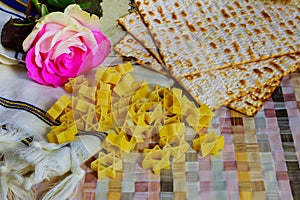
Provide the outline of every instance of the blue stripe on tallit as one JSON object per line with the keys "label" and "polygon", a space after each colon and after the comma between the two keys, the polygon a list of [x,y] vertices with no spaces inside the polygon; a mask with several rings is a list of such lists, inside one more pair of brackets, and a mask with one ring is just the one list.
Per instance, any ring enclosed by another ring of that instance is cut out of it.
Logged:
{"label": "blue stripe on tallit", "polygon": [[[3,11],[10,14],[15,15],[15,16],[23,18],[22,16],[16,13],[17,12],[24,13],[26,12],[27,6],[28,1],[26,0],[1,0],[1,4],[3,4],[9,9],[5,9],[0,7],[1,11]],[[29,13],[32,15],[36,15],[36,13],[32,12]],[[33,4],[32,6],[34,6]],[[15,10],[16,12],[14,12]],[[10,9],[12,10],[9,10]]]}

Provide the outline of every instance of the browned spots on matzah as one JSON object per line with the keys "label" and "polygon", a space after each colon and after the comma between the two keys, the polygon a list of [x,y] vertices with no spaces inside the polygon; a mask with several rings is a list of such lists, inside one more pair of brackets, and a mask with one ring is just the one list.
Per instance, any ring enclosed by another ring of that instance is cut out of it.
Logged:
{"label": "browned spots on matzah", "polygon": [[182,17],[186,18],[187,17],[187,13],[184,11],[182,11],[181,14]]}
{"label": "browned spots on matzah", "polygon": [[226,91],[226,93],[229,97],[230,96],[234,94],[232,91]]}
{"label": "browned spots on matzah", "polygon": [[137,7],[140,7],[142,3],[140,1],[136,1],[135,3]]}
{"label": "browned spots on matzah", "polygon": [[248,23],[249,25],[254,26],[257,24],[252,20],[249,20]]}
{"label": "browned spots on matzah", "polygon": [[294,55],[290,54],[288,55],[287,55],[290,59],[295,60],[297,60],[297,57]]}
{"label": "browned spots on matzah", "polygon": [[191,68],[192,66],[193,68],[193,63],[189,60],[186,60],[186,65]]}
{"label": "browned spots on matzah", "polygon": [[194,79],[193,75],[189,75],[191,74],[187,75],[185,75],[182,77],[189,81],[195,80]]}
{"label": "browned spots on matzah", "polygon": [[226,28],[226,24],[225,23],[221,23],[220,26],[220,27],[225,28]]}
{"label": "browned spots on matzah", "polygon": [[284,71],[281,67],[280,65],[275,62],[271,61],[270,63],[269,61],[269,65],[277,69],[277,70],[282,72],[283,74],[284,72]]}
{"label": "browned spots on matzah", "polygon": [[240,80],[240,84],[243,86],[247,86],[247,81],[243,80]]}
{"label": "browned spots on matzah", "polygon": [[277,38],[274,34],[270,34],[271,41],[272,39],[273,41],[277,40]]}
{"label": "browned spots on matzah", "polygon": [[157,9],[161,16],[164,17],[165,15],[162,7],[160,6],[158,6]]}
{"label": "browned spots on matzah", "polygon": [[286,27],[285,23],[284,22],[280,22],[279,25],[282,27]]}
{"label": "browned spots on matzah", "polygon": [[245,7],[248,9],[246,10],[253,10],[253,7],[249,5]]}
{"label": "browned spots on matzah", "polygon": [[229,24],[231,28],[235,28],[236,26],[236,24],[232,22],[230,23]]}
{"label": "browned spots on matzah", "polygon": [[264,76],[263,75],[263,72],[262,72],[258,69],[253,69],[253,72],[259,76],[260,77]]}
{"label": "browned spots on matzah", "polygon": [[169,30],[171,33],[175,33],[175,29],[172,27],[170,27]]}
{"label": "browned spots on matzah", "polygon": [[226,11],[225,9],[221,9],[221,14],[222,14],[224,18],[230,18],[230,16]]}
{"label": "browned spots on matzah", "polygon": [[217,40],[221,43],[225,43],[225,39],[221,37]]}
{"label": "browned spots on matzah", "polygon": [[202,21],[198,21],[197,23],[196,21],[196,25],[199,27],[202,27],[203,23]]}
{"label": "browned spots on matzah", "polygon": [[178,66],[182,65],[182,61],[178,60],[175,61]]}
{"label": "browned spots on matzah", "polygon": [[256,28],[255,27],[254,32],[257,34],[259,34],[263,33],[260,29]]}
{"label": "browned spots on matzah", "polygon": [[241,10],[240,13],[242,15],[246,15],[248,13],[244,10]]}
{"label": "browned spots on matzah", "polygon": [[254,57],[254,53],[251,47],[250,46],[247,50],[247,51],[250,56],[250,57]]}
{"label": "browned spots on matzah", "polygon": [[191,32],[196,32],[197,30],[195,26],[193,24],[186,20],[187,21],[185,21],[187,26]]}
{"label": "browned spots on matzah", "polygon": [[147,12],[152,16],[155,16],[155,13],[152,11]]}
{"label": "browned spots on matzah", "polygon": [[231,53],[231,50],[227,48],[224,50],[224,53],[229,54]]}
{"label": "browned spots on matzah", "polygon": [[201,26],[200,31],[205,32],[207,32],[207,28],[206,30],[203,26],[202,28]]}
{"label": "browned spots on matzah", "polygon": [[244,23],[242,23],[239,25],[243,28],[246,28],[248,26]]}
{"label": "browned spots on matzah", "polygon": [[241,9],[242,8],[243,8],[238,1],[234,1],[234,3],[237,7]]}
{"label": "browned spots on matzah", "polygon": [[294,35],[294,32],[288,29],[285,31],[288,35]]}
{"label": "browned spots on matzah", "polygon": [[269,67],[264,67],[264,70],[268,73],[273,73],[275,71]]}
{"label": "browned spots on matzah", "polygon": [[271,16],[265,11],[262,11],[261,13],[263,17],[269,21],[270,22],[272,22],[273,21]]}
{"label": "browned spots on matzah", "polygon": [[238,43],[237,42],[233,42],[233,46],[236,53],[238,53],[240,51],[240,47]]}
{"label": "browned spots on matzah", "polygon": [[215,43],[211,42],[210,45],[213,49],[217,49],[217,45]]}
{"label": "browned spots on matzah", "polygon": [[172,18],[173,20],[177,20],[178,18],[176,13],[174,11],[172,14]]}
{"label": "browned spots on matzah", "polygon": [[234,17],[238,16],[237,15],[237,13],[235,12],[231,12],[231,15]]}
{"label": "browned spots on matzah", "polygon": [[233,11],[234,9],[234,7],[232,6],[226,6],[229,10]]}
{"label": "browned spots on matzah", "polygon": [[154,23],[155,22],[159,24],[163,23],[158,19],[154,19]]}
{"label": "browned spots on matzah", "polygon": [[174,6],[175,4],[175,7],[179,8],[180,6],[181,5],[177,2],[175,2]]}
{"label": "browned spots on matzah", "polygon": [[295,25],[294,22],[295,21],[289,20],[288,23],[289,25],[294,26]]}
{"label": "browned spots on matzah", "polygon": [[186,41],[189,41],[190,40],[190,36],[186,34],[183,34],[182,37],[185,38]]}
{"label": "browned spots on matzah", "polygon": [[252,100],[257,101],[260,99],[256,96],[252,94],[249,95]]}

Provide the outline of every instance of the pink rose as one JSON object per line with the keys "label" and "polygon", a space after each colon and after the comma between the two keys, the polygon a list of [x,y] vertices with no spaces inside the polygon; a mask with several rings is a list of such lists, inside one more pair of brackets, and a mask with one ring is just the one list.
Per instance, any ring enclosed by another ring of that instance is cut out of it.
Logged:
{"label": "pink rose", "polygon": [[23,43],[23,48],[25,52],[27,52],[25,61],[28,72],[28,76],[37,82],[44,85],[50,85],[57,87],[62,85],[67,82],[67,80],[85,72],[100,65],[108,55],[110,51],[110,41],[100,30],[100,22],[99,18],[84,11],[77,5],[74,4],[67,7],[64,12],[53,12],[48,14],[39,20],[33,30]]}

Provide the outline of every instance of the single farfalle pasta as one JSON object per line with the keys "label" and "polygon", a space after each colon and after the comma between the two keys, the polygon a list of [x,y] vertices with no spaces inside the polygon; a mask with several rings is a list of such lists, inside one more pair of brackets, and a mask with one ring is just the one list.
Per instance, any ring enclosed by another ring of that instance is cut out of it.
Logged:
{"label": "single farfalle pasta", "polygon": [[87,71],[100,65],[109,54],[111,45],[109,39],[100,31],[100,20],[96,15],[92,15],[82,10],[78,5],[72,4],[66,8],[64,12],[52,12],[46,15],[39,20],[30,34],[23,42],[23,48],[26,53],[26,57],[25,60],[28,71],[28,76],[37,82],[44,85],[50,85],[56,87],[60,86],[67,82],[68,79],[75,77]]}

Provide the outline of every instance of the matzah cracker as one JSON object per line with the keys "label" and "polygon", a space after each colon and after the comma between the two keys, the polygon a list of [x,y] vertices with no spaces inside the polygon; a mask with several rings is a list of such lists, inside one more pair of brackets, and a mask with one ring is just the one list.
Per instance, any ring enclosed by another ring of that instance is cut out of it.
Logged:
{"label": "matzah cracker", "polygon": [[[261,108],[264,102],[279,84],[282,77],[293,71],[298,67],[300,67],[300,59],[299,54],[295,55],[289,55],[257,62],[258,63],[244,64],[239,66],[235,69],[228,68],[224,69],[201,73],[201,76],[197,77],[197,80],[211,86],[207,88],[203,85],[204,90],[206,88],[209,92],[202,93],[195,99],[199,102],[206,102],[211,108],[216,109],[223,105],[222,103],[227,102],[229,107],[249,116],[254,116]],[[138,57],[138,55],[134,54],[136,48],[144,54],[148,62],[152,63],[152,66],[155,66],[162,71],[163,67],[146,51],[140,43],[137,43],[133,46],[129,46],[133,53],[129,55],[133,57]],[[214,90],[214,86],[218,85],[220,85],[219,90]],[[264,81],[267,81],[271,84],[264,84]],[[260,81],[254,79],[259,77]],[[246,76],[246,80],[241,79]],[[219,79],[215,77],[215,76],[221,77]],[[257,74],[253,76],[251,73]],[[200,89],[201,87],[195,86]],[[235,77],[237,79],[231,79]],[[252,83],[250,87],[249,83]]]}
{"label": "matzah cracker", "polygon": [[261,88],[271,83],[275,80],[280,80],[282,76],[284,76],[296,70],[300,65],[300,56],[291,56],[290,55],[263,61],[245,64],[230,68],[225,68],[204,73],[199,73],[184,75],[179,79],[177,80],[199,103],[203,103],[209,105],[210,108],[214,109],[218,109],[219,107],[244,96],[248,93],[256,91],[257,88]]}
{"label": "matzah cracker", "polygon": [[242,0],[238,1],[226,0],[197,0],[192,1],[182,0],[134,0],[145,23],[149,28],[149,30],[154,38],[163,60],[173,77],[180,79],[182,74],[189,74],[223,68],[239,64],[253,62],[296,52],[300,50],[300,33],[298,24],[300,19],[299,10],[299,6],[295,4],[275,4],[271,2]]}
{"label": "matzah cracker", "polygon": [[127,34],[114,46],[114,50],[121,55],[125,57],[132,57],[137,59],[136,62],[150,69],[160,73],[164,75],[168,75],[160,63],[144,48],[134,37],[128,34]]}
{"label": "matzah cracker", "polygon": [[229,103],[227,106],[228,107],[241,113],[251,117],[255,116],[258,111],[263,107],[265,101],[271,96],[273,92],[280,84],[280,80],[275,80],[273,84],[266,85],[262,88],[254,92],[252,92],[244,96]]}
{"label": "matzah cracker", "polygon": [[125,28],[128,32],[130,34],[138,41],[142,44],[143,44],[146,49],[157,59],[159,63],[163,64],[163,62],[158,51],[153,39],[149,33],[148,29],[143,22],[140,16],[137,12],[135,12],[118,19],[118,23]]}

